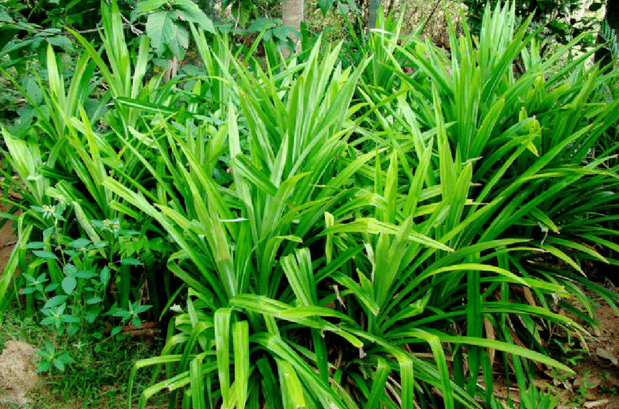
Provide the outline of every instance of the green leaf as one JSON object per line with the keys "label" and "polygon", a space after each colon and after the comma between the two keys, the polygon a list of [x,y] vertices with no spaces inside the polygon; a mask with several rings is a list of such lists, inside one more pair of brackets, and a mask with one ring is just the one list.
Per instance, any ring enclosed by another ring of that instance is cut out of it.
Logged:
{"label": "green leaf", "polygon": [[81,238],[77,239],[68,244],[69,247],[76,248],[84,248],[89,246],[92,242],[92,241],[85,238]]}
{"label": "green leaf", "polygon": [[303,388],[298,376],[292,365],[286,361],[279,359],[277,362],[284,396],[288,398],[291,403],[290,407],[299,408],[306,408],[306,403],[303,394]]}
{"label": "green leaf", "polygon": [[232,8],[232,13],[235,19],[240,27],[245,27],[251,15],[252,8],[253,2],[246,0],[235,0],[235,4]]}
{"label": "green leaf", "polygon": [[112,315],[116,317],[127,318],[131,316],[131,314],[127,311],[117,308],[113,313],[112,311]]}
{"label": "green leaf", "polygon": [[43,308],[45,309],[57,307],[61,305],[66,301],[68,297],[64,295],[58,295],[49,299],[45,304]]}
{"label": "green leaf", "polygon": [[77,286],[77,281],[75,277],[65,277],[62,282],[61,285],[66,294],[70,296],[71,294],[72,296],[73,292]]}
{"label": "green leaf", "polygon": [[567,366],[538,352],[533,351],[522,347],[504,342],[485,339],[461,336],[452,336],[439,334],[439,338],[441,342],[451,342],[459,344],[465,344],[472,345],[499,350],[518,355],[531,360],[537,361],[570,373],[574,371]]}
{"label": "green leaf", "polygon": [[54,231],[54,227],[50,227],[46,229],[45,229],[42,234],[43,234],[43,238],[46,239],[50,238]]}
{"label": "green leaf", "polygon": [[[352,222],[344,224],[337,224],[331,228],[325,229],[321,235],[349,232],[356,232],[374,234],[380,234],[397,235],[399,231],[398,226],[388,223],[382,222],[373,218],[360,218]],[[405,239],[422,244],[434,248],[452,252],[454,250],[444,244],[439,242],[436,240],[415,232],[411,232]]]}
{"label": "green leaf", "polygon": [[558,234],[559,233],[559,229],[549,217],[543,212],[537,208],[533,208],[530,212],[531,216],[538,220],[541,223],[548,229],[552,230],[553,232]]}
{"label": "green leaf", "polygon": [[297,307],[292,307],[282,311],[277,316],[283,318],[292,319],[296,317],[310,317],[314,316],[319,317],[334,317],[339,318],[343,321],[349,322],[354,324],[356,322],[353,319],[342,313],[336,310],[330,308],[315,306],[301,306]]}
{"label": "green leaf", "polygon": [[65,364],[71,364],[76,362],[68,355],[67,353],[63,354],[59,357],[57,359]]}
{"label": "green leaf", "polygon": [[42,259],[49,260],[53,260],[57,259],[56,255],[51,252],[47,251],[33,250],[33,253],[38,257]]}
{"label": "green leaf", "polygon": [[62,322],[67,323],[78,323],[80,322],[80,318],[76,316],[70,315],[63,315],[62,318]]}
{"label": "green leaf", "polygon": [[[142,101],[124,97],[117,97],[116,101],[124,106],[137,109],[148,112],[173,115],[177,113],[177,111],[162,103],[151,103],[147,101]],[[128,130],[132,133],[131,131],[132,127]],[[190,115],[190,113],[187,114]]]}
{"label": "green leaf", "polygon": [[232,309],[227,308],[217,310],[214,315],[214,322],[215,338],[217,362],[218,372],[222,399],[225,407],[231,407],[232,403],[230,393],[230,324]]}
{"label": "green leaf", "polygon": [[384,399],[388,399],[385,386],[387,381],[387,378],[390,372],[390,368],[388,362],[381,357],[378,356],[376,370],[373,379],[371,392],[366,405],[365,404],[364,409],[375,409],[380,407],[380,401]]}
{"label": "green leaf", "polygon": [[149,15],[146,24],[146,32],[151,41],[151,46],[156,50],[157,55],[161,56],[164,50],[166,44],[165,42],[166,36],[164,36],[164,30],[174,30],[175,25],[173,19],[174,16],[172,12],[159,10]]}
{"label": "green leaf", "polygon": [[71,275],[76,278],[89,279],[97,277],[97,274],[91,271],[79,271]]}
{"label": "green leaf", "polygon": [[248,392],[250,383],[251,365],[249,342],[249,326],[247,321],[235,322],[232,327],[234,354],[234,366],[235,378],[234,382],[236,389],[237,405],[237,409],[244,409],[248,396]]}
{"label": "green leaf", "polygon": [[132,258],[125,258],[121,259],[121,264],[124,265],[128,265],[141,266],[142,264],[142,262],[140,260]]}
{"label": "green leaf", "polygon": [[157,10],[161,9],[168,1],[169,0],[145,0],[147,1],[142,1],[138,3],[136,7],[136,11],[140,13],[146,13]]}
{"label": "green leaf", "polygon": [[65,266],[65,273],[69,276],[75,276],[78,272],[77,267],[74,265],[70,263],[67,263]]}
{"label": "green leaf", "polygon": [[33,287],[30,286],[25,288],[20,291],[20,294],[25,295],[34,293],[37,290]]}
{"label": "green leaf", "polygon": [[[305,391],[314,395],[315,398],[321,398],[323,402],[330,400],[333,406],[338,408],[342,408],[346,407],[334,390],[330,388],[328,383],[321,381],[316,371],[303,359],[278,335],[263,333],[254,334],[250,337],[250,341],[259,344],[268,351],[278,357],[284,362],[290,364],[297,374],[306,382],[303,383],[310,387],[303,387],[300,392]],[[356,408],[353,402],[351,409]],[[343,391],[339,390],[340,394]]]}
{"label": "green leaf", "polygon": [[410,332],[427,342],[430,346],[436,362],[442,383],[442,387],[441,389],[444,395],[444,400],[446,409],[455,409],[453,397],[452,384],[443,345],[441,344],[441,340],[438,335],[430,334],[420,330],[415,330]]}
{"label": "green leaf", "polygon": [[[5,23],[9,23],[14,21],[13,20],[10,15],[9,15],[5,9],[0,9],[0,21]],[[2,47],[0,49],[1,49],[4,47],[5,43],[2,43]]]}
{"label": "green leaf", "polygon": [[264,17],[262,18],[258,18],[254,19],[247,29],[248,32],[260,32],[275,26],[276,22],[274,19]]}
{"label": "green leaf", "polygon": [[[50,293],[48,292],[55,291],[59,286],[59,284],[57,283],[53,283],[55,284],[51,284],[45,287],[45,292]],[[37,288],[41,287],[42,288],[41,284],[37,285]],[[44,291],[42,290],[38,290],[42,292]]]}
{"label": "green leaf", "polygon": [[41,325],[47,325],[45,326],[54,325],[56,324],[56,319],[53,317],[47,317],[41,321]]}
{"label": "green leaf", "polygon": [[97,249],[105,248],[108,244],[106,241],[101,241],[101,242],[94,244],[93,244],[92,248]]}
{"label": "green leaf", "polygon": [[580,266],[576,263],[572,257],[570,257],[562,251],[555,247],[546,243],[542,245],[542,249],[550,253],[566,263],[572,267],[577,271],[584,276],[586,276]]}
{"label": "green leaf", "polygon": [[22,273],[23,277],[25,277],[28,282],[29,283],[36,282],[34,281],[40,282],[40,280],[38,279],[35,280],[35,278],[33,276],[26,273]]}
{"label": "green leaf", "polygon": [[295,294],[300,304],[304,306],[309,306],[317,303],[316,287],[313,279],[314,276],[311,265],[311,257],[309,249],[305,248],[297,251],[295,255],[290,255],[283,258],[281,262],[282,267]]}
{"label": "green leaf", "polygon": [[152,308],[152,306],[150,305],[141,305],[134,309],[134,313],[137,314],[143,313],[144,312]]}
{"label": "green leaf", "polygon": [[179,16],[187,21],[195,23],[203,30],[207,31],[214,34],[216,31],[214,26],[210,18],[194,3],[190,1],[176,0],[176,7],[177,5],[176,11]]}
{"label": "green leaf", "polygon": [[63,371],[65,370],[65,363],[59,359],[55,359],[53,362],[53,364],[58,370]]}
{"label": "green leaf", "polygon": [[333,4],[336,1],[334,0],[318,0],[318,3],[317,3],[323,14],[323,16],[326,16],[326,14],[329,9]]}
{"label": "green leaf", "polygon": [[184,27],[177,25],[172,26],[168,25],[164,34],[163,42],[167,45],[168,49],[171,51],[173,56],[180,60],[182,60],[189,45],[189,34],[188,30]]}
{"label": "green leaf", "polygon": [[106,266],[101,270],[100,277],[101,283],[107,285],[111,277],[109,268]]}
{"label": "green leaf", "polygon": [[69,52],[74,51],[73,44],[70,39],[66,36],[62,35],[57,35],[59,36],[54,36],[46,37],[46,40],[50,45],[62,48],[65,51]]}

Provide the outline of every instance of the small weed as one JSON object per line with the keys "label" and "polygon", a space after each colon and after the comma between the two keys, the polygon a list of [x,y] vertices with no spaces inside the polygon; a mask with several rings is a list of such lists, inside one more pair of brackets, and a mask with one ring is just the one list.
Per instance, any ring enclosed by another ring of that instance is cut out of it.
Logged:
{"label": "small weed", "polygon": [[560,355],[562,355],[558,358],[571,367],[575,366],[580,360],[584,359],[587,351],[581,348],[576,348],[576,340],[572,338],[572,334],[568,332],[566,339],[553,339],[551,345],[560,351]]}
{"label": "small weed", "polygon": [[51,371],[52,367],[54,367],[61,371],[64,371],[66,366],[75,362],[68,354],[67,352],[60,352],[56,351],[54,347],[50,342],[46,342],[44,347],[43,347],[35,352],[40,356],[39,362],[40,362],[36,369],[36,373]]}
{"label": "small weed", "polygon": [[618,388],[613,386],[614,387],[609,387],[602,385],[600,385],[599,390],[600,392],[605,394],[616,395],[618,392]]}
{"label": "small weed", "polygon": [[609,372],[605,372],[601,379],[602,382],[599,387],[599,391],[602,393],[608,394],[615,395],[619,392],[616,386],[609,387],[602,384],[602,383],[610,378],[610,374]]}
{"label": "small weed", "polygon": [[[112,329],[111,335],[114,336],[121,331],[121,326],[129,322],[139,328],[142,324],[138,315],[148,310],[152,306],[128,302],[126,309],[121,308],[115,303],[110,307],[106,302],[108,287],[112,278],[111,270],[115,268],[113,263],[105,263],[101,255],[108,246],[108,242],[104,241],[95,242],[83,237],[72,241],[61,234],[60,224],[66,221],[63,214],[67,206],[62,202],[54,206],[32,207],[35,211],[40,213],[43,219],[52,219],[54,224],[43,232],[43,241],[29,243],[26,247],[31,250],[35,258],[30,264],[29,272],[45,264],[49,267],[37,276],[23,272],[27,284],[20,294],[28,296],[28,306],[36,311],[38,305],[43,304],[39,309],[43,317],[40,324],[61,335],[66,334],[70,337],[77,337],[79,345],[102,339],[103,334],[97,330],[91,331],[91,327],[101,316],[106,315],[120,318],[120,323]],[[40,357],[37,372],[45,372],[55,368],[63,372],[66,366],[74,362],[67,351],[58,350],[48,341],[44,348],[36,352]],[[101,222],[93,220],[92,224],[102,232],[110,231],[116,239],[138,233],[121,229],[119,221],[105,221]],[[132,258],[121,258],[119,263],[126,266],[142,264],[139,260]]]}
{"label": "small weed", "polygon": [[553,368],[552,371],[553,378],[558,380],[563,383],[567,383],[565,382],[571,377],[571,373],[560,370]]}
{"label": "small weed", "polygon": [[561,397],[561,395],[550,392],[545,392],[539,389],[532,383],[531,383],[522,398],[520,409],[552,409],[556,408]]}
{"label": "small weed", "polygon": [[583,382],[582,386],[578,388],[575,392],[575,396],[573,397],[573,401],[569,404],[572,406],[579,407],[583,407],[584,403],[586,402],[586,398],[589,393],[590,389],[596,385],[594,382],[589,382],[587,379],[590,374],[590,371],[586,371],[582,378]]}

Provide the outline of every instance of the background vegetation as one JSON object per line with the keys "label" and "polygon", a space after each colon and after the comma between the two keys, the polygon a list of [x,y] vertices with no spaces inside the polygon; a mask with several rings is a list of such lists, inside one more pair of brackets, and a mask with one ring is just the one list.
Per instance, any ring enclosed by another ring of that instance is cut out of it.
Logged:
{"label": "background vegetation", "polygon": [[[366,17],[369,5],[349,1],[317,2],[321,13],[345,12],[331,32],[347,33],[343,41],[330,41],[306,23],[297,30],[299,53],[284,57],[296,44],[273,11],[276,2],[223,2],[221,7],[187,0],[127,2],[8,2],[0,4],[0,50],[4,105],[2,130],[4,219],[16,223],[19,240],[0,281],[0,318],[15,308],[65,339],[97,343],[145,320],[164,323],[166,339],[160,354],[136,362],[127,384],[129,396],[143,370],[153,369],[151,381],[140,394],[138,408],[163,391],[169,392],[170,407],[256,407],[282,408],[503,407],[493,394],[492,368],[500,367],[520,390],[523,408],[552,407],[556,402],[528,385],[536,361],[569,371],[565,365],[549,357],[546,342],[557,327],[579,337],[588,330],[558,310],[569,310],[584,326],[596,325],[590,291],[615,307],[619,296],[588,279],[586,264],[619,266],[617,236],[617,125],[619,117],[617,74],[611,64],[593,65],[595,33],[570,24],[539,25],[549,13],[567,13],[574,4],[561,2],[529,16],[530,1],[485,7],[470,1],[467,20],[448,21],[443,48],[432,43],[422,23],[404,36],[402,16],[380,12],[370,25]],[[58,370],[70,365],[76,353],[69,342],[40,353],[39,371]]]}

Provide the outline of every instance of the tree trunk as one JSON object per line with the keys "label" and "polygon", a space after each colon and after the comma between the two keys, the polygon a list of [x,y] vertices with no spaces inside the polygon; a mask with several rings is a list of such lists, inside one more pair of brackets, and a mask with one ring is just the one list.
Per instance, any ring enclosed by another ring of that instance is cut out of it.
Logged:
{"label": "tree trunk", "polygon": [[[300,31],[301,23],[304,19],[304,0],[285,0],[282,9],[282,18],[284,26],[288,26]],[[295,45],[295,52],[301,52],[301,43],[300,38],[298,38],[296,32],[290,31],[289,36]],[[283,51],[283,53],[286,58],[290,55],[290,51],[286,46]]]}
{"label": "tree trunk", "polygon": [[[599,44],[605,43],[609,41],[615,41],[616,44],[619,44],[619,0],[607,0],[606,7],[606,11],[604,20],[610,29],[615,30],[615,38],[605,38],[601,28],[599,32],[596,43]],[[600,66],[603,67],[613,62],[613,57],[618,57],[612,55],[610,47],[606,46],[599,49],[595,54],[594,60],[596,63],[600,62]]]}
{"label": "tree trunk", "polygon": [[376,24],[378,10],[380,5],[380,0],[369,0],[368,5],[367,29],[368,31],[371,29],[375,28]]}

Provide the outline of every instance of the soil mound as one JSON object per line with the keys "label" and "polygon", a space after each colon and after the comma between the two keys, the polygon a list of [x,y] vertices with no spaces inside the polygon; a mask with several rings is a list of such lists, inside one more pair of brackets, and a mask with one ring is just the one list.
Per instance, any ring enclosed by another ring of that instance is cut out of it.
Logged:
{"label": "soil mound", "polygon": [[33,358],[35,353],[33,347],[27,343],[22,341],[7,341],[0,357],[0,409],[5,404],[23,404],[28,402],[26,395],[37,385],[37,376],[33,362]]}

